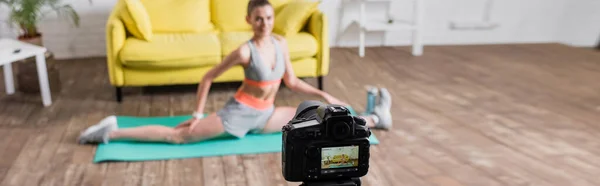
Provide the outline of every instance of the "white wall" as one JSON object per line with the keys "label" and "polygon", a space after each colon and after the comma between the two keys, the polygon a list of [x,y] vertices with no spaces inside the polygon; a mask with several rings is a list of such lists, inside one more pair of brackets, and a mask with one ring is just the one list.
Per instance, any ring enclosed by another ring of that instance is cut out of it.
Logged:
{"label": "white wall", "polygon": [[600,0],[570,0],[566,7],[561,21],[561,25],[559,25],[559,31],[556,38],[561,42],[577,46],[595,46],[600,44]]}
{"label": "white wall", "polygon": [[[452,30],[449,26],[450,22],[457,21],[477,21],[482,20],[485,0],[423,0],[425,8],[424,9],[423,40],[425,44],[434,45],[513,43],[550,42],[562,42],[570,45],[587,47],[596,45],[600,34],[600,0],[495,0],[491,14],[491,21],[498,24],[497,28],[490,30]],[[328,0],[321,4],[321,9],[327,12],[333,27],[347,28],[350,20],[358,16],[358,7],[348,3],[346,11],[341,19],[338,11],[343,0]],[[381,32],[374,32],[367,35],[367,45],[405,45],[411,43],[410,32],[406,31],[390,32],[385,35]],[[408,20],[412,19],[411,1],[405,0],[396,0],[392,6],[392,10],[397,18]],[[341,46],[357,46],[358,28],[353,26],[340,36],[342,40],[334,44]],[[368,11],[370,15],[379,16],[378,12],[386,10],[382,5],[373,5]],[[337,30],[332,29],[330,33],[333,37],[339,35]]]}
{"label": "white wall", "polygon": [[[481,19],[483,12],[484,0],[423,0],[425,9],[423,40],[426,45],[483,44],[507,43],[561,42],[569,45],[586,47],[595,46],[600,38],[600,0],[496,0],[492,11],[491,20],[500,25],[494,30],[451,30],[449,26],[451,21],[476,21]],[[57,58],[73,58],[105,55],[105,25],[107,17],[117,0],[109,0],[95,1],[91,4],[84,0],[62,0],[72,3],[81,16],[81,24],[80,28],[75,28],[63,20],[50,17],[40,25],[44,35],[44,44],[55,53]],[[343,33],[337,28],[346,28],[352,16],[358,16],[358,7],[349,5],[345,11],[342,20],[339,13],[342,1],[352,4],[350,0],[324,0],[319,7],[328,15],[330,26],[330,42],[332,46],[358,46],[358,36],[357,27],[348,27]],[[368,46],[391,45],[407,45],[411,42],[409,32],[402,31],[385,34],[379,31],[366,34],[366,42]],[[397,18],[404,19],[410,19],[412,14],[411,9],[411,0],[393,0],[392,10]],[[0,37],[16,37],[17,32],[8,28],[3,21],[0,25]],[[384,6],[377,4],[367,9],[374,16],[385,16],[376,14],[385,10]],[[7,9],[0,9],[0,20],[5,20]],[[340,41],[335,40],[339,37]]]}

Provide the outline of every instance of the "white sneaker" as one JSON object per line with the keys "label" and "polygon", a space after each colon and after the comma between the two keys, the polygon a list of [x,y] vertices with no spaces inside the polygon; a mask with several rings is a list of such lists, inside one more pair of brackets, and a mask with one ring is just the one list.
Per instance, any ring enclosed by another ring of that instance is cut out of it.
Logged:
{"label": "white sneaker", "polygon": [[373,114],[377,116],[379,120],[375,125],[376,128],[384,129],[388,129],[392,127],[392,118],[391,109],[392,99],[387,89],[383,88],[381,88],[379,92],[379,103],[375,106]]}
{"label": "white sneaker", "polygon": [[379,100],[378,105],[380,105],[384,107],[385,109],[390,110],[391,108],[392,102],[392,98],[389,92],[386,88],[381,88],[379,91]]}
{"label": "white sneaker", "polygon": [[78,140],[80,144],[91,143],[108,143],[109,139],[109,135],[111,131],[118,129],[117,120],[116,116],[112,115],[103,119],[97,124],[90,127],[81,133],[80,138],[79,136]]}

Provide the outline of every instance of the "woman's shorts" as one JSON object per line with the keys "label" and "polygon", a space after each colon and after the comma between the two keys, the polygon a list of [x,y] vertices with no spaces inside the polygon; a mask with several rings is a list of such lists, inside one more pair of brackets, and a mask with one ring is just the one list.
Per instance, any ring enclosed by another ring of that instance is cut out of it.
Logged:
{"label": "woman's shorts", "polygon": [[243,138],[247,133],[257,133],[261,132],[273,113],[274,111],[274,105],[266,109],[262,110],[256,109],[245,104],[240,102],[234,98],[230,98],[222,109],[217,112],[217,115],[221,118],[225,131],[230,134],[239,138]]}

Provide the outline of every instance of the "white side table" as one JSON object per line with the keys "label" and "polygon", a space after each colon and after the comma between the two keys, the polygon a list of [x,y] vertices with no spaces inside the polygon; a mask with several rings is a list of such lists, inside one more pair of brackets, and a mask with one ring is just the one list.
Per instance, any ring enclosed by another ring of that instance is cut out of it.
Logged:
{"label": "white side table", "polygon": [[[36,65],[38,74],[43,105],[48,106],[52,104],[51,96],[48,79],[46,63],[44,54],[47,50],[46,48],[15,40],[12,39],[0,38],[0,65],[3,66],[6,90],[7,94],[10,95],[15,93],[14,81],[13,76],[12,67],[11,63],[31,57],[36,56]],[[16,50],[20,50],[19,52],[15,52]]]}

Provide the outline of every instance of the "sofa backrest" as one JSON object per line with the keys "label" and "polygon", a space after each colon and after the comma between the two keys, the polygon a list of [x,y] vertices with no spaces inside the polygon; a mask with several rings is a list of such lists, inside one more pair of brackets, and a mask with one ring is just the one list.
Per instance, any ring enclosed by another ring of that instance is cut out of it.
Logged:
{"label": "sofa backrest", "polygon": [[[215,27],[217,29],[221,31],[247,31],[252,30],[250,26],[246,21],[247,7],[249,0],[211,0],[211,9],[210,7],[211,15],[211,20]],[[273,6],[276,12],[283,6],[292,0],[270,0],[270,2]]]}
{"label": "sofa backrest", "polygon": [[[217,31],[250,31],[251,27],[245,20],[249,0],[139,0],[144,7],[149,18],[153,33],[159,33],[206,32]],[[277,13],[284,5],[293,0],[269,0]],[[120,0],[116,7],[120,14],[128,14],[126,6]]]}
{"label": "sofa backrest", "polygon": [[210,19],[210,6],[211,0],[140,0],[144,6],[150,18],[153,32],[201,32],[210,31],[214,29]]}

